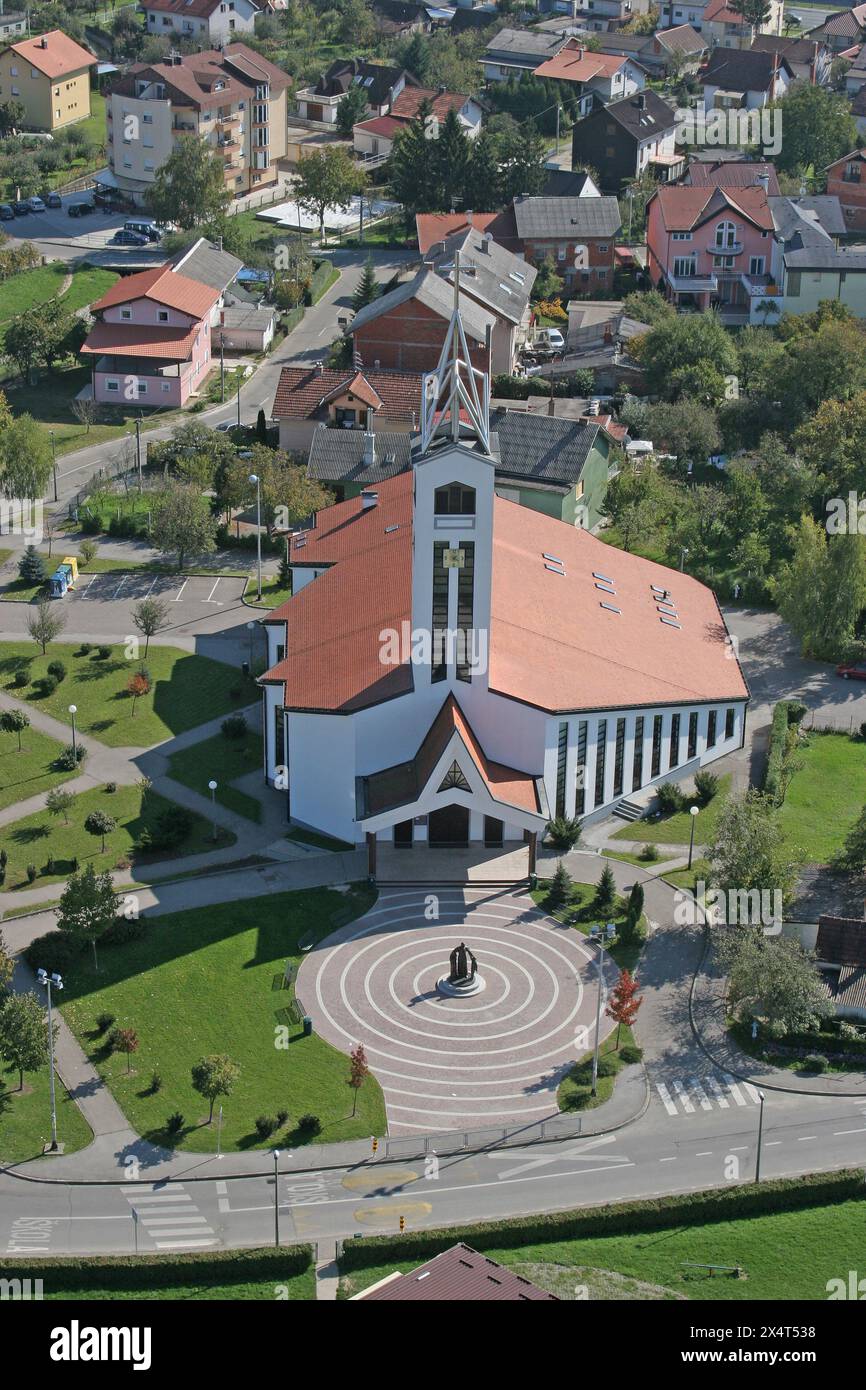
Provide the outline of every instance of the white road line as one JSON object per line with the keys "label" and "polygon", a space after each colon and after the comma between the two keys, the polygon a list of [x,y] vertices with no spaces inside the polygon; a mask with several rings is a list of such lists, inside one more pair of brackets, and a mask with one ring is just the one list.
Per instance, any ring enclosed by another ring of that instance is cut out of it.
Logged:
{"label": "white road line", "polygon": [[212,1228],[205,1223],[205,1226],[195,1225],[176,1227],[177,1226],[157,1227],[148,1231],[148,1235],[154,1239],[162,1237],[174,1238],[187,1237],[195,1237],[199,1238],[213,1234]]}
{"label": "white road line", "polygon": [[183,1249],[188,1249],[209,1247],[216,1243],[216,1238],[208,1240],[198,1240],[156,1241],[156,1248],[160,1250]]}
{"label": "white road line", "polygon": [[89,582],[79,596],[83,599],[87,598],[90,590],[95,582],[100,577],[99,574],[95,574],[91,577]]}
{"label": "white road line", "polygon": [[202,601],[205,603],[213,603],[219,606],[222,606],[221,601],[213,599],[213,596],[220,582],[219,577],[215,582],[207,598]]}
{"label": "white road line", "polygon": [[695,1113],[695,1109],[690,1100],[681,1083],[677,1080],[671,1082],[671,1084],[686,1113]]}
{"label": "white road line", "polygon": [[750,1083],[744,1081],[743,1087],[750,1099],[756,1104],[760,1104],[760,1091]]}
{"label": "white road line", "polygon": [[164,1206],[168,1204],[175,1205],[183,1204],[188,1205],[192,1203],[192,1197],[188,1194],[176,1195],[146,1194],[139,1195],[127,1192],[126,1196],[134,1196],[136,1205],[150,1204]]}
{"label": "white road line", "polygon": [[733,1078],[728,1075],[724,1075],[723,1079],[738,1106],[746,1106],[747,1102],[743,1096]]}
{"label": "white road line", "polygon": [[698,1079],[692,1076],[689,1080],[689,1088],[699,1102],[701,1108],[707,1111],[712,1110],[712,1103],[707,1097]]}
{"label": "white road line", "polygon": [[866,1132],[866,1127],[860,1127],[862,1128],[840,1131],[833,1131],[834,1136],[846,1135]]}
{"label": "white road line", "polygon": [[670,1162],[677,1161],[677,1156],[672,1156],[670,1157],[666,1157],[659,1159],[659,1162]]}
{"label": "white road line", "polygon": [[124,585],[128,580],[130,576],[126,573],[122,578],[117,588],[112,595],[112,599],[117,598]]}
{"label": "white road line", "polygon": [[707,1076],[704,1083],[721,1110],[730,1108],[730,1104],[724,1095],[715,1078],[711,1076]]}
{"label": "white road line", "polygon": [[764,1147],[777,1146],[781,1145],[782,1141],[764,1141]]}
{"label": "white road line", "polygon": [[170,601],[174,602],[180,602],[185,588],[189,580],[185,578],[175,598]]}
{"label": "white road line", "polygon": [[206,1218],[189,1212],[180,1215],[165,1213],[152,1210],[138,1213],[142,1222],[149,1222],[159,1225],[179,1225],[208,1224]]}
{"label": "white road line", "polygon": [[811,1135],[807,1136],[797,1136],[797,1142],[804,1142],[814,1140],[819,1136],[816,1135]]}
{"label": "white road line", "polygon": [[668,1114],[676,1116],[679,1113],[671,1098],[666,1086],[662,1083],[657,1083],[656,1088],[659,1095],[665,1107]]}
{"label": "white road line", "polygon": [[748,1151],[750,1146],[745,1145],[741,1146],[731,1147],[729,1151],[732,1152],[738,1152],[742,1151],[744,1152]]}
{"label": "white road line", "polygon": [[148,597],[157,582],[157,578],[155,576],[143,597]]}

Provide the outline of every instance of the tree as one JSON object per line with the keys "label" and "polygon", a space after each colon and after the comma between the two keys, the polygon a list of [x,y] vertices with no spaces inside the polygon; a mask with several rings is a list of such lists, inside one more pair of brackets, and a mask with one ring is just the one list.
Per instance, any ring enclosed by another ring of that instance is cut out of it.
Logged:
{"label": "tree", "polygon": [[630,1028],[635,1020],[644,997],[637,994],[638,985],[636,980],[627,969],[623,968],[620,973],[616,984],[613,988],[605,1009],[605,1014],[617,1023],[615,1050],[619,1049],[621,1027],[624,1025]]}
{"label": "tree", "polygon": [[11,100],[0,103],[0,130],[5,138],[16,133],[19,127],[23,125],[26,115],[26,110],[22,102],[15,100]]}
{"label": "tree", "polygon": [[69,813],[75,801],[75,795],[59,785],[50,790],[46,797],[46,808],[52,816],[63,816],[64,824],[69,824]]}
{"label": "tree", "polygon": [[215,1099],[221,1096],[230,1094],[240,1072],[239,1066],[230,1060],[228,1056],[220,1054],[213,1054],[202,1058],[192,1067],[191,1074],[192,1084],[195,1090],[207,1100],[210,1106],[208,1120],[208,1125],[212,1122]]}
{"label": "tree", "polygon": [[713,370],[716,389],[721,384],[719,399],[724,392],[724,376],[736,373],[738,365],[737,353],[732,340],[714,313],[702,313],[661,318],[644,337],[632,339],[631,352],[642,362],[649,391],[671,401],[677,399],[688,387],[682,374],[689,372],[693,383],[695,372],[704,366]]}
{"label": "tree", "polygon": [[137,699],[149,693],[151,687],[150,680],[145,672],[139,671],[131,675],[128,680],[126,688],[133,701],[132,716],[134,718]]}
{"label": "tree", "polygon": [[504,203],[509,203],[516,197],[523,195],[536,196],[541,193],[547,178],[545,163],[547,155],[546,142],[539,132],[534,121],[530,119],[516,129],[513,138],[506,144],[502,173],[503,186],[502,190]]}
{"label": "tree", "polygon": [[6,946],[2,931],[0,931],[0,1008],[9,993],[15,966],[14,959]]}
{"label": "tree", "polygon": [[85,433],[89,434],[90,428],[98,419],[101,408],[99,402],[92,397],[75,399],[72,403],[72,411],[79,423],[85,426]]}
{"label": "tree", "polygon": [[435,182],[440,201],[439,206],[448,210],[464,199],[471,157],[470,142],[454,109],[450,108],[439,127],[438,136],[433,145],[433,161]]}
{"label": "tree", "polygon": [[0,1008],[0,1055],[8,1065],[17,1068],[19,1075],[19,1090],[23,1091],[24,1073],[39,1070],[49,1062],[49,1052],[45,1014],[40,1001],[35,993],[9,994]]}
{"label": "tree", "polygon": [[781,566],[772,589],[779,612],[798,637],[802,655],[816,659],[844,661],[855,653],[858,621],[866,602],[866,537],[846,534],[827,535],[825,528],[804,515],[798,528],[792,559]]}
{"label": "tree", "polygon": [[23,553],[18,565],[19,578],[30,584],[41,584],[45,582],[47,577],[47,570],[44,558],[37,550],[35,544],[29,544]]}
{"label": "tree", "polygon": [[739,1017],[754,1017],[763,1020],[771,1036],[783,1036],[787,1033],[806,1031],[818,1021],[832,1015],[833,1007],[813,963],[813,957],[804,951],[798,940],[781,936],[769,937],[752,928],[737,933],[728,946],[729,967],[728,998],[731,1009]]}
{"label": "tree", "polygon": [[279,308],[291,310],[300,304],[310,287],[314,269],[313,262],[302,239],[298,238],[281,244],[276,248],[275,263],[276,276],[273,291],[275,301]]}
{"label": "tree", "polygon": [[388,164],[390,177],[389,186],[392,196],[404,206],[408,223],[417,212],[442,211],[437,185],[435,155],[429,129],[432,113],[431,103],[425,99],[405,128],[397,132]]}
{"label": "tree", "polygon": [[206,500],[194,485],[178,482],[172,482],[155,507],[151,530],[151,540],[155,547],[163,553],[176,553],[178,570],[183,571],[185,561],[190,554],[206,554],[215,551],[216,520],[212,515]]}
{"label": "tree", "polygon": [[105,853],[105,836],[113,832],[116,828],[116,820],[106,812],[100,809],[95,809],[85,819],[84,826],[88,833],[101,836],[101,853]]}
{"label": "tree", "polygon": [[365,264],[362,276],[357,286],[352,299],[352,308],[356,313],[362,308],[373,301],[379,294],[379,287],[376,280],[375,271],[372,259],[368,259]]}
{"label": "tree", "polygon": [[844,400],[853,397],[864,385],[864,359],[866,355],[866,331],[860,322],[845,320],[830,314],[814,328],[808,326],[791,334],[789,317],[785,316],[778,331],[787,336],[785,350],[777,363],[773,386],[774,394],[780,401],[787,420],[795,424],[832,399]]}
{"label": "tree", "polygon": [[115,1028],[112,1032],[110,1041],[111,1041],[112,1050],[127,1054],[127,1074],[130,1074],[131,1062],[131,1055],[139,1049],[139,1042],[138,1035],[133,1027]]}
{"label": "tree", "polygon": [[364,119],[368,109],[368,104],[364,88],[357,84],[352,84],[337,104],[336,121],[338,134],[347,139],[352,138],[353,128],[356,123]]}
{"label": "tree", "polygon": [[649,410],[649,436],[657,449],[661,445],[665,451],[674,454],[681,463],[706,463],[710,455],[718,452],[721,440],[715,412],[698,400],[684,397],[674,402],[660,402]]}
{"label": "tree", "polygon": [[603,869],[597,884],[594,899],[594,906],[600,913],[608,913],[613,907],[616,894],[615,879],[611,867],[606,864]]}
{"label": "tree", "polygon": [[29,636],[40,646],[44,656],[48,645],[60,635],[66,626],[66,619],[46,597],[38,600],[35,613],[27,614],[26,625]]}
{"label": "tree", "polygon": [[797,876],[798,860],[786,846],[776,810],[769,798],[756,791],[749,791],[742,796],[729,798],[721,810],[707,853],[710,865],[708,880],[712,888],[722,890],[725,894],[758,890],[772,893],[779,890],[783,903],[790,895]]}
{"label": "tree", "polygon": [[30,414],[22,414],[0,427],[0,487],[7,498],[39,500],[44,496],[52,471],[53,463],[49,439]]}
{"label": "tree", "polygon": [[73,319],[63,311],[61,300],[51,300],[18,315],[6,329],[5,352],[25,378],[29,377],[36,365],[41,364],[50,370],[55,360],[62,355],[64,342],[73,327]]}
{"label": "tree", "polygon": [[794,445],[804,464],[820,477],[824,492],[827,496],[846,497],[849,490],[866,494],[866,455],[863,448],[863,440],[866,436],[866,390],[861,390],[844,401],[833,399],[824,400],[810,417],[804,421],[794,435]]}
{"label": "tree", "polygon": [[17,709],[11,709],[0,712],[0,728],[3,732],[17,734],[18,744],[18,752],[22,751],[21,738],[23,731],[31,725],[29,716],[25,711]]}
{"label": "tree", "polygon": [[151,443],[148,448],[148,461],[152,466],[163,469],[165,476],[176,474],[184,481],[193,482],[200,492],[212,489],[220,467],[236,458],[236,449],[223,432],[215,430],[192,419],[175,428],[169,440]]}
{"label": "tree", "polygon": [[488,132],[482,128],[481,132],[472,142],[467,178],[467,188],[471,193],[475,206],[483,210],[495,210],[502,205],[502,178],[493,141]]}
{"label": "tree", "polygon": [[225,212],[230,202],[230,192],[226,189],[223,165],[213,154],[207,142],[192,135],[182,135],[176,140],[171,154],[159,167],[146,199],[149,211],[161,221],[171,221],[186,230]]}
{"label": "tree", "polygon": [[548,906],[554,910],[562,906],[569,900],[573,885],[573,881],[565,866],[564,861],[560,858],[555,869],[547,899]]}
{"label": "tree", "polygon": [[144,637],[146,642],[144,657],[147,657],[150,638],[155,635],[168,621],[168,602],[158,598],[144,598],[132,609],[132,616],[133,624]]}
{"label": "tree", "polygon": [[795,81],[774,109],[780,111],[784,133],[781,150],[775,160],[781,170],[792,172],[810,168],[821,172],[839,157],[858,146],[860,137],[846,96],[827,91],[824,87]]}
{"label": "tree", "polygon": [[355,1116],[359,1091],[370,1071],[363,1045],[359,1043],[350,1052],[350,1074],[348,1080],[348,1084],[353,1091],[353,1108],[352,1115]]}
{"label": "tree", "polygon": [[548,301],[561,295],[564,289],[564,279],[557,273],[556,264],[552,254],[548,254],[542,261],[538,269],[532,292],[533,298]]}
{"label": "tree", "polygon": [[730,7],[734,13],[738,14],[750,25],[752,36],[763,29],[770,17],[772,7],[769,0],[731,0]]}
{"label": "tree", "polygon": [[341,146],[331,146],[303,157],[298,163],[293,190],[293,196],[298,205],[318,219],[320,238],[324,236],[325,213],[332,207],[345,212],[354,197],[361,193],[365,184],[364,174],[357,169],[345,148]]}

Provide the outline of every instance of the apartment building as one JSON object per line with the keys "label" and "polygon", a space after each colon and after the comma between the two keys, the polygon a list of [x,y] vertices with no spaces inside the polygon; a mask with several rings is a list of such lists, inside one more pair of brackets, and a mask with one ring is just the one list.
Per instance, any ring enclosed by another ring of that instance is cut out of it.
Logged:
{"label": "apartment building", "polygon": [[287,154],[287,89],[291,79],[280,69],[239,42],[220,51],[208,51],[189,56],[172,55],[165,63],[133,65],[112,87],[106,110],[109,177],[98,175],[96,181],[112,183],[139,204],[180,137],[188,134],[205,140],[224,165],[226,187],[235,198],[277,182],[277,164]]}
{"label": "apartment building", "polygon": [[243,33],[253,33],[255,17],[261,7],[252,0],[142,0],[140,8],[144,12],[146,29],[149,34],[161,36],[177,36],[197,40],[205,46],[216,47],[231,42]]}
{"label": "apartment building", "polygon": [[23,128],[51,132],[88,118],[90,114],[90,69],[98,63],[93,54],[58,29],[39,36],[13,43],[0,54],[0,104],[19,101],[25,109]]}

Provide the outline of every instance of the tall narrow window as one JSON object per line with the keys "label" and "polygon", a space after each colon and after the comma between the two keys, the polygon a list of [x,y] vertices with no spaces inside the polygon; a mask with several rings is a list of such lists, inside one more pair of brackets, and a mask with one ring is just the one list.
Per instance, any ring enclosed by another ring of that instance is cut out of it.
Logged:
{"label": "tall narrow window", "polygon": [[595,785],[595,794],[594,803],[597,807],[603,803],[604,795],[606,751],[607,727],[607,720],[601,720],[598,725],[597,735]]}
{"label": "tall narrow window", "polygon": [[660,774],[661,760],[662,730],[662,716],[658,715],[654,717],[653,726],[651,772],[651,779],[655,778]]}
{"label": "tall narrow window", "polygon": [[698,732],[698,713],[695,711],[689,714],[687,758],[690,760],[696,756]]}
{"label": "tall narrow window", "polygon": [[728,707],[726,711],[725,722],[725,740],[728,740],[734,736],[735,726],[735,707]]}
{"label": "tall narrow window", "polygon": [[643,716],[638,716],[635,721],[633,757],[632,791],[638,790],[642,784],[643,772],[643,754],[644,720]]}
{"label": "tall narrow window", "polygon": [[708,714],[707,731],[707,748],[715,747],[717,734],[717,714],[715,710],[710,710]]}
{"label": "tall narrow window", "polygon": [[568,737],[568,724],[564,722],[559,724],[558,736],[557,759],[556,796],[556,817],[563,817],[565,813],[566,772]]}
{"label": "tall narrow window", "polygon": [[458,483],[453,483],[436,489],[434,501],[435,515],[475,515],[475,491],[470,487],[464,486]]}
{"label": "tall narrow window", "polygon": [[613,796],[621,796],[623,792],[623,778],[624,756],[626,722],[624,718],[617,719],[615,742],[615,758],[613,792]]}
{"label": "tall narrow window", "polygon": [[464,557],[462,566],[458,571],[457,632],[456,676],[458,680],[470,682],[474,632],[474,542],[463,542],[461,548]]}
{"label": "tall narrow window", "polygon": [[672,715],[670,732],[669,755],[669,767],[674,768],[679,764],[680,716],[678,712]]}
{"label": "tall narrow window", "polygon": [[577,753],[576,794],[575,812],[576,816],[584,815],[586,799],[586,764],[587,742],[587,721],[580,721],[578,728]]}
{"label": "tall narrow window", "polygon": [[275,710],[275,720],[274,761],[276,766],[279,767],[285,763],[284,706],[277,706]]}
{"label": "tall narrow window", "polygon": [[432,656],[431,681],[437,682],[445,679],[447,674],[447,659],[446,644],[448,620],[448,589],[449,571],[445,568],[444,557],[448,543],[436,541],[433,545]]}

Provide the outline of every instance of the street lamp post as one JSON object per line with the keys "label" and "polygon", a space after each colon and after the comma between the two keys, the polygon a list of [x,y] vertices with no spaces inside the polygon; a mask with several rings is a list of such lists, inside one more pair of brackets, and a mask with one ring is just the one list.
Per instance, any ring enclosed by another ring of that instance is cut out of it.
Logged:
{"label": "street lamp post", "polygon": [[257,511],[257,598],[260,602],[262,595],[262,569],[261,546],[261,480],[258,474],[249,474],[249,483],[255,483],[256,487]]}
{"label": "street lamp post", "polygon": [[765,1097],[763,1091],[759,1091],[759,1098],[760,1105],[756,1161],[755,1182],[759,1184],[760,1180],[761,1153],[763,1126],[764,1104]]}
{"label": "street lamp post", "polygon": [[59,990],[63,988],[62,978],[58,973],[54,973],[49,976],[44,969],[39,969],[37,976],[38,982],[47,990],[48,1028],[50,1078],[51,1136],[50,1152],[58,1152],[56,1101],[54,1071],[54,1046],[52,1012],[52,985]]}
{"label": "street lamp post", "polygon": [[597,1088],[599,1053],[599,1036],[601,1008],[603,985],[604,940],[599,940],[598,947],[597,967],[598,971],[598,986],[596,1012],[591,1091],[593,1097],[597,1096]]}
{"label": "street lamp post", "polygon": [[279,1222],[279,1204],[278,1181],[278,1164],[280,1156],[280,1151],[276,1148],[273,1152],[274,1168],[274,1212],[275,1234],[275,1246],[279,1247],[280,1243]]}
{"label": "street lamp post", "polygon": [[58,487],[57,470],[56,449],[55,430],[49,430],[52,451],[53,471],[53,482],[54,502],[58,503]]}
{"label": "street lamp post", "polygon": [[253,649],[254,633],[256,625],[255,620],[249,620],[246,625],[249,636],[249,659],[250,671],[252,670],[253,660]]}
{"label": "street lamp post", "polygon": [[239,430],[241,427],[241,377],[238,378],[237,401],[237,426]]}
{"label": "street lamp post", "polygon": [[690,839],[688,863],[688,868],[691,869],[692,865],[696,819],[699,813],[699,808],[693,805],[690,809]]}
{"label": "street lamp post", "polygon": [[217,826],[215,814],[215,793],[218,786],[217,781],[211,779],[208,784],[212,799],[212,837],[215,842],[217,838]]}
{"label": "street lamp post", "polygon": [[73,758],[76,770],[78,764],[76,737],[75,720],[75,716],[77,712],[77,706],[71,703],[68,708],[72,722],[72,736]]}

